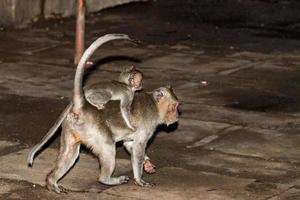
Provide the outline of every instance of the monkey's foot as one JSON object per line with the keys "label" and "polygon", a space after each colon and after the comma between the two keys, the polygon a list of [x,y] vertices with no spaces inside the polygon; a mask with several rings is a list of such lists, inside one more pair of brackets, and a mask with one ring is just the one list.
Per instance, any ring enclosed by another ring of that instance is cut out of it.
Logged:
{"label": "monkey's foot", "polygon": [[65,193],[66,195],[67,191],[63,186],[62,186],[55,184],[51,184],[47,183],[47,188],[48,190],[53,191],[59,194],[61,193]]}
{"label": "monkey's foot", "polygon": [[97,104],[94,105],[96,106],[98,110],[101,110],[105,108],[104,104],[95,105]]}
{"label": "monkey's foot", "polygon": [[119,179],[120,184],[127,183],[129,182],[130,178],[129,176],[120,176],[116,179]]}
{"label": "monkey's foot", "polygon": [[152,174],[156,172],[156,166],[148,159],[144,161],[143,168],[144,166],[144,171],[149,174]]}
{"label": "monkey's foot", "polygon": [[137,128],[134,126],[129,126],[130,129],[135,132]]}
{"label": "monkey's foot", "polygon": [[139,180],[135,179],[134,182],[134,184],[142,187],[151,187],[155,186],[155,184],[146,182],[144,180],[140,179]]}
{"label": "monkey's foot", "polygon": [[132,131],[136,131],[137,127],[136,129],[136,124],[132,122],[128,122],[127,125]]}
{"label": "monkey's foot", "polygon": [[103,180],[103,179],[100,178],[99,181],[100,182],[106,185],[118,185],[126,183],[128,183],[130,179],[129,176],[121,176],[117,177],[112,177],[108,179]]}

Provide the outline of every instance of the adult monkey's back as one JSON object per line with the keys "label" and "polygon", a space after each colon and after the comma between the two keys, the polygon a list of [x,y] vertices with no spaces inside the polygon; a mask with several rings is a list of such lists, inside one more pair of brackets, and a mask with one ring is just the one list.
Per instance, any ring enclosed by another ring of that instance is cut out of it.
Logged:
{"label": "adult monkey's back", "polygon": [[122,34],[107,34],[99,38],[91,44],[89,48],[85,51],[77,67],[74,82],[74,86],[73,101],[65,109],[56,121],[55,123],[46,134],[39,143],[34,146],[31,150],[28,155],[27,162],[29,166],[32,166],[34,157],[37,152],[46,144],[55,133],[67,116],[72,111],[71,119],[76,115],[78,119],[73,119],[73,121],[80,121],[80,115],[81,109],[85,102],[86,102],[83,93],[82,84],[85,67],[86,63],[93,53],[103,44],[113,40],[118,40],[122,39],[129,40],[135,42],[137,42],[128,37],[128,35]]}

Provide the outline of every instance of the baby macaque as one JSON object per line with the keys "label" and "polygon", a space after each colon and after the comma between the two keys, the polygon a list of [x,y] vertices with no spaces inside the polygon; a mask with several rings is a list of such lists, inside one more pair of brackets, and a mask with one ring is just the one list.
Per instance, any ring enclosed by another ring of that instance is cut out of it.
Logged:
{"label": "baby macaque", "polygon": [[84,89],[84,94],[86,99],[91,105],[95,106],[98,110],[103,109],[106,103],[110,100],[120,100],[120,108],[122,116],[127,125],[130,129],[134,130],[136,129],[133,122],[130,119],[130,112],[132,101],[134,96],[134,92],[142,89],[142,72],[136,69],[133,65],[132,67],[121,72],[117,81],[113,80],[108,82],[102,82],[96,83]]}

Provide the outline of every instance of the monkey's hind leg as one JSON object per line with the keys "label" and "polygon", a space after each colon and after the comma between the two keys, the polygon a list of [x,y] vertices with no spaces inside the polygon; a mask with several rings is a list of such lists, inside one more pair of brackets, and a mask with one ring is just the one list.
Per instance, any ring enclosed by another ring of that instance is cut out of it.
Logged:
{"label": "monkey's hind leg", "polygon": [[67,172],[73,165],[78,157],[79,154],[80,144],[74,133],[71,129],[65,129],[63,126],[63,131],[61,137],[61,144],[59,154],[54,168],[47,176],[46,181],[46,185],[49,190],[52,190],[58,193],[66,192],[66,190],[61,186],[56,183],[67,173]]}
{"label": "monkey's hind leg", "polygon": [[70,125],[72,125],[73,129],[74,128],[79,125],[82,125],[83,123],[83,122],[80,118],[80,114],[74,113],[75,112],[70,112],[66,117],[66,118]]}
{"label": "monkey's hind leg", "polygon": [[112,177],[113,172],[115,168],[115,164],[116,148],[114,143],[112,144],[107,144],[102,142],[102,144],[99,144],[98,147],[100,147],[99,152],[99,159],[101,166],[101,170],[100,174],[99,181],[100,182],[107,185],[117,185],[121,184],[126,183],[129,181],[129,177],[127,176]]}

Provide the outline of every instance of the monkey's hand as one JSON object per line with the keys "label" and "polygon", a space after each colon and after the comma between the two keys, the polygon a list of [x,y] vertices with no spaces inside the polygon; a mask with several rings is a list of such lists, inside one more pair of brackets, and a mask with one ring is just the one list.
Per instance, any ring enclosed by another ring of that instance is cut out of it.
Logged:
{"label": "monkey's hand", "polygon": [[146,160],[145,160],[143,164],[144,170],[146,173],[151,174],[155,173],[156,171],[156,166],[148,159]]}

